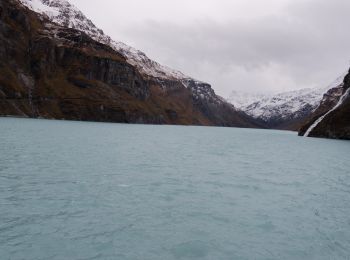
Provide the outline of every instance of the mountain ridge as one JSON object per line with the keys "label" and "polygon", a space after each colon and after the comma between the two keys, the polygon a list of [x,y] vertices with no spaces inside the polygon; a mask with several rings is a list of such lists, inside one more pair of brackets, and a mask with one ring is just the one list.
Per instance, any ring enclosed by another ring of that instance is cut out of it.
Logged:
{"label": "mountain ridge", "polygon": [[49,20],[62,26],[82,31],[97,41],[110,46],[117,51],[121,53],[127,58],[128,62],[135,66],[145,75],[152,76],[156,78],[161,78],[182,80],[189,79],[203,83],[205,83],[185,75],[181,72],[160,64],[157,62],[147,57],[145,53],[122,42],[113,40],[110,36],[106,35],[103,30],[99,28],[76,7],[67,0],[18,0],[25,6],[36,12],[46,16]]}
{"label": "mountain ridge", "polygon": [[340,76],[328,86],[323,88],[309,88],[272,94],[268,95],[256,94],[251,95],[246,93],[241,94],[234,91],[227,100],[231,103],[238,109],[246,113],[271,128],[297,130],[319,106],[325,93],[330,89],[337,87],[341,84],[346,73],[344,73]]}
{"label": "mountain ridge", "polygon": [[[65,1],[49,0],[25,0],[23,5],[23,0],[5,0],[0,3],[1,10],[0,45],[0,115],[5,115],[61,119],[134,123],[198,125],[253,127],[258,126],[253,119],[243,113],[238,112],[234,107],[216,94],[209,84],[199,81],[167,68],[143,56],[142,52],[136,53],[142,62],[135,66],[125,51],[118,51],[115,45],[106,43],[110,38],[94,27],[91,21]],[[149,74],[143,67],[146,62],[152,70]],[[34,11],[40,7],[42,14]],[[61,24],[55,22],[56,17]],[[78,29],[84,27],[83,31]]]}

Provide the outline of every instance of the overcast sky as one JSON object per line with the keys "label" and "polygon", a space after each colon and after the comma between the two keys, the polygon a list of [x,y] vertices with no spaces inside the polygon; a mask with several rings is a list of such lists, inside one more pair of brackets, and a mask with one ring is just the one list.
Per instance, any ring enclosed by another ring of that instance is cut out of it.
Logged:
{"label": "overcast sky", "polygon": [[211,84],[218,94],[227,97],[232,90],[248,92],[278,92],[309,87],[324,87],[348,68],[350,64],[350,0],[344,0],[170,0],[69,0],[81,10],[99,27],[114,39],[123,42],[143,51],[151,58],[165,65],[179,70],[188,75]]}

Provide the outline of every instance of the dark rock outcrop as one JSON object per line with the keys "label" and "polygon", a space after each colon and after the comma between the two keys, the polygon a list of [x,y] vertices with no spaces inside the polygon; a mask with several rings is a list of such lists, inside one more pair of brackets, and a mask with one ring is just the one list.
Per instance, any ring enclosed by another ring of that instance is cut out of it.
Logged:
{"label": "dark rock outcrop", "polygon": [[[311,130],[308,136],[313,137],[318,137],[338,139],[346,139],[350,140],[350,97],[347,93],[347,91],[350,87],[350,71],[345,77],[342,85],[336,88],[331,89],[325,94],[323,99],[320,105],[310,118],[311,118],[299,131],[299,135],[303,136],[312,125],[319,119],[323,116],[325,117]],[[339,102],[342,98],[343,102],[340,104]]]}

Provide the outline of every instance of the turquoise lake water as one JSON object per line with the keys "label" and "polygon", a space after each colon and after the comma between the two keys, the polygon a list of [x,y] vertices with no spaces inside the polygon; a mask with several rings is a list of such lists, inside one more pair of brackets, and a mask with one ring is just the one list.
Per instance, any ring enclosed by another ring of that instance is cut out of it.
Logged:
{"label": "turquoise lake water", "polygon": [[229,128],[134,125],[0,118],[0,260],[24,259],[28,260],[51,259],[211,259],[350,259],[350,142],[298,137],[294,132]]}

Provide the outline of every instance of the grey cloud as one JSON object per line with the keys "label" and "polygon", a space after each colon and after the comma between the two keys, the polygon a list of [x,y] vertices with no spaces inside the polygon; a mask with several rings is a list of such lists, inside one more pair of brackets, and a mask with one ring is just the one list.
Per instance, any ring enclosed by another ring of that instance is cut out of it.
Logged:
{"label": "grey cloud", "polygon": [[284,13],[278,15],[247,20],[234,20],[223,22],[207,19],[197,20],[185,25],[173,22],[146,21],[141,24],[132,24],[124,33],[149,55],[165,64],[179,69],[185,73],[210,82],[220,94],[227,95],[231,89],[250,91],[277,91],[307,87],[323,86],[345,70],[350,57],[349,52],[350,37],[347,32],[347,27],[350,23],[350,16],[346,14],[350,9],[350,2],[346,0],[307,0],[294,2],[287,7]]}
{"label": "grey cloud", "polygon": [[205,0],[198,1],[142,0],[100,0],[98,11],[94,0],[70,0],[81,8],[95,22],[116,40],[123,41],[145,52],[152,58],[166,65],[180,70],[186,74],[210,83],[219,94],[226,96],[232,90],[240,90],[252,92],[272,92],[309,87],[323,87],[348,68],[350,56],[350,37],[348,33],[350,1],[346,0]]}

